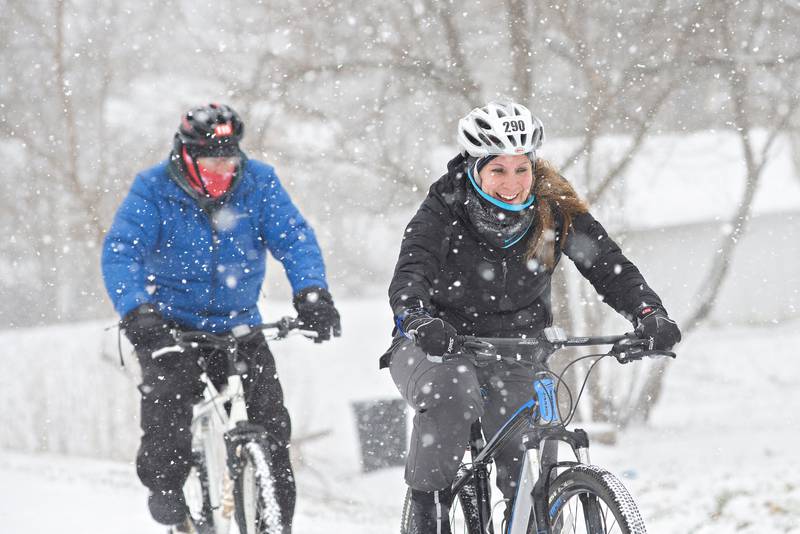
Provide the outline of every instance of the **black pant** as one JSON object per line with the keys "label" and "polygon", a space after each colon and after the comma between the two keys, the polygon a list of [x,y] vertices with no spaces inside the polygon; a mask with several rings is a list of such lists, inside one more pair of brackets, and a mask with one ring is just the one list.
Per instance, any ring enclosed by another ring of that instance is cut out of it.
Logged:
{"label": "black pant", "polygon": [[[423,351],[410,340],[399,339],[393,344],[390,368],[392,377],[401,395],[415,411],[412,434],[406,463],[405,480],[413,490],[428,492],[449,488],[456,475],[468,444],[471,424],[480,417],[485,436],[490,437],[500,429],[519,407],[531,397],[534,372],[522,366],[500,362],[479,368],[464,360],[436,363],[429,360]],[[496,482],[506,499],[513,500],[524,451],[520,438],[515,437],[495,453]]]}
{"label": "black pant", "polygon": [[[153,491],[181,490],[190,470],[192,405],[202,399],[203,383],[198,379],[202,371],[196,362],[201,354],[208,363],[207,372],[215,385],[224,383],[226,379],[226,356],[220,352],[187,352],[180,354],[168,354],[169,363],[160,364],[148,357],[138,356],[142,368],[141,401],[141,426],[143,433],[137,459],[137,473],[143,484]],[[283,400],[283,391],[277,375],[274,359],[263,336],[257,334],[253,339],[239,345],[239,361],[246,365],[246,373],[242,374],[249,421],[264,427],[277,446],[270,451],[272,468],[275,478],[277,496],[286,528],[290,528],[295,506],[296,489],[288,449],[291,433],[291,421]]]}

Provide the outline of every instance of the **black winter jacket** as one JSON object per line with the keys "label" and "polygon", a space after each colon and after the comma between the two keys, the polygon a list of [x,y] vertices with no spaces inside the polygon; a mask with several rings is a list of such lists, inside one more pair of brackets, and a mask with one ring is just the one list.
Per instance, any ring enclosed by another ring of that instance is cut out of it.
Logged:
{"label": "black winter jacket", "polygon": [[[468,185],[463,175],[464,158],[459,155],[448,163],[448,172],[433,184],[418,211],[406,228],[393,278],[389,288],[390,303],[396,318],[407,308],[422,305],[432,314],[452,324],[460,334],[492,337],[533,336],[552,323],[550,292],[552,271],[525,259],[530,239],[524,239],[508,249],[495,248],[487,244],[470,224],[464,205]],[[575,217],[563,246],[563,251],[610,306],[630,319],[644,303],[663,307],[657,294],[648,286],[640,272],[623,254],[601,225],[588,212]],[[556,221],[556,265],[562,252],[562,222]]]}

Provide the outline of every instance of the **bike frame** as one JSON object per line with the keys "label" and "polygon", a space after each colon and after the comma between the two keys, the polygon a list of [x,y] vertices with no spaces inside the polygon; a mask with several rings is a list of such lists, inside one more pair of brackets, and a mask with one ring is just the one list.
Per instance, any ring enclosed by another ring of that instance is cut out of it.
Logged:
{"label": "bike frame", "polygon": [[[214,460],[214,464],[207,465],[207,471],[209,490],[208,494],[216,532],[222,533],[231,531],[233,505],[233,489],[232,474],[230,470],[230,451],[226,445],[231,441],[229,433],[234,430],[239,422],[248,421],[242,379],[238,374],[229,371],[225,388],[218,390],[205,371],[199,378],[204,385],[203,400],[193,406],[193,417],[191,425],[193,440],[206,455],[210,454]],[[226,403],[230,403],[230,414],[226,408]]]}
{"label": "bike frame", "polygon": [[[265,434],[263,427],[248,423],[248,418],[242,378],[236,369],[236,359],[238,352],[238,342],[246,337],[268,329],[276,329],[274,334],[262,333],[266,340],[281,339],[293,334],[298,334],[313,337],[316,333],[295,328],[292,318],[284,318],[275,323],[263,324],[253,329],[249,327],[241,328],[224,337],[207,336],[215,342],[187,342],[195,347],[202,345],[224,352],[227,359],[226,385],[218,390],[205,370],[201,373],[200,380],[204,384],[203,400],[193,406],[193,416],[191,426],[193,443],[199,443],[201,450],[211,446],[216,460],[221,460],[222,465],[207,465],[208,485],[220,491],[209,491],[209,498],[217,533],[230,532],[233,512],[233,478],[237,476],[239,448],[248,442],[261,439]],[[187,333],[204,336],[204,332]],[[204,438],[211,439],[212,444],[205,443]]]}
{"label": "bike frame", "polygon": [[[508,347],[509,341],[521,347],[529,346],[542,352],[533,358],[543,369],[534,373],[531,398],[517,409],[484,446],[480,420],[472,424],[470,446],[472,465],[464,470],[452,485],[452,495],[457,495],[461,488],[474,478],[476,483],[478,515],[483,533],[493,534],[488,478],[488,466],[492,463],[497,452],[522,432],[521,438],[525,451],[517,482],[517,488],[509,523],[505,534],[525,534],[531,515],[535,520],[538,532],[549,533],[549,512],[547,508],[547,496],[550,482],[556,468],[590,463],[588,448],[589,444],[587,433],[580,429],[569,431],[563,425],[558,408],[555,385],[551,373],[547,370],[546,361],[555,350],[568,346],[579,346],[613,344],[623,340],[627,336],[617,336],[565,338],[559,330],[554,335],[557,340],[541,349],[536,345],[548,345],[540,340],[519,340],[479,338],[481,341]],[[577,461],[557,462],[558,442],[568,443]]]}
{"label": "bike frame", "polygon": [[[517,489],[507,531],[508,534],[525,534],[530,514],[534,515],[540,532],[548,532],[547,514],[544,506],[547,489],[553,468],[569,464],[556,462],[557,450],[553,446],[559,441],[568,443],[574,452],[577,463],[589,464],[588,437],[583,430],[568,431],[555,425],[561,424],[560,418],[554,419],[546,425],[531,427],[540,410],[539,399],[532,397],[516,411],[486,445],[482,446],[483,439],[479,422],[474,423],[471,432],[470,448],[472,455],[472,465],[453,483],[452,494],[456,495],[461,488],[472,479],[476,480],[479,519],[485,532],[492,533],[488,483],[488,467],[494,460],[495,454],[524,428],[531,428],[520,436],[525,450],[517,482]],[[542,380],[538,379],[533,384],[541,384]],[[549,408],[557,408],[552,403]]]}
{"label": "bike frame", "polygon": [[[235,427],[236,422],[246,420],[247,416],[244,400],[242,381],[238,375],[229,378],[224,391],[219,391],[205,373],[202,373],[200,379],[205,384],[204,395],[204,400],[194,406],[193,424],[196,420],[215,415],[219,417],[224,426],[229,429]],[[231,413],[229,416],[224,406],[227,402],[231,402]]]}

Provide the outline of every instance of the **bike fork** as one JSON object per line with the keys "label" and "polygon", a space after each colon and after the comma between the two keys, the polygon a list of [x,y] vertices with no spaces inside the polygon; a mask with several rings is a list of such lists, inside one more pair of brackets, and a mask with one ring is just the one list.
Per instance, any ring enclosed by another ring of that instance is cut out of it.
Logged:
{"label": "bike fork", "polygon": [[[491,511],[490,486],[489,473],[486,465],[475,465],[473,471],[474,475],[477,501],[477,507],[478,519],[481,525],[485,527],[486,534],[494,534],[492,522]],[[472,457],[476,458],[485,444],[483,438],[480,424],[477,422],[472,425],[471,429],[470,446]],[[454,494],[453,499],[458,498]]]}
{"label": "bike fork", "polygon": [[[539,451],[535,448],[526,448],[523,459],[511,516],[509,522],[507,534],[527,534],[527,528],[532,515],[535,516],[534,489],[539,479],[540,471]],[[523,443],[527,445],[528,437],[527,435],[523,437]]]}
{"label": "bike fork", "polygon": [[545,534],[550,532],[549,528],[546,490],[547,480],[542,480],[542,466],[549,471],[549,466],[556,464],[558,452],[558,443],[554,441],[531,439],[530,435],[524,435],[521,442],[526,447],[518,480],[518,484],[507,532],[502,534],[527,534],[529,525],[532,520],[537,526],[536,533]]}

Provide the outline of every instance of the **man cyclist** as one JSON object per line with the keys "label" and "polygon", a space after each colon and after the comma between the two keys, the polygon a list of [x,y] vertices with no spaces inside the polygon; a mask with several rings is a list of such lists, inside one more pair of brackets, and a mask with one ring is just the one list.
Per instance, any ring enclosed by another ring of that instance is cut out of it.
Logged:
{"label": "man cyclist", "polygon": [[[150,491],[148,502],[151,514],[158,523],[172,526],[174,532],[192,532],[182,489],[190,468],[192,403],[203,393],[195,354],[170,352],[154,358],[154,351],[175,345],[174,330],[201,330],[216,334],[229,332],[234,328],[263,322],[256,304],[265,274],[267,250],[283,264],[294,293],[294,304],[304,328],[315,331],[317,343],[340,335],[340,318],[327,287],[323,259],[313,231],[284,190],[271,165],[247,158],[238,145],[245,131],[239,115],[227,105],[211,104],[192,109],[182,117],[169,158],[137,175],[105,239],[102,256],[102,270],[107,291],[122,319],[120,324],[135,349],[142,369],[141,398],[141,426],[143,433],[136,463],[138,477]],[[285,533],[291,530],[296,491],[288,450],[291,428],[272,354],[262,335],[238,346],[247,370],[243,376],[249,419],[265,427],[279,447],[270,453]]]}

